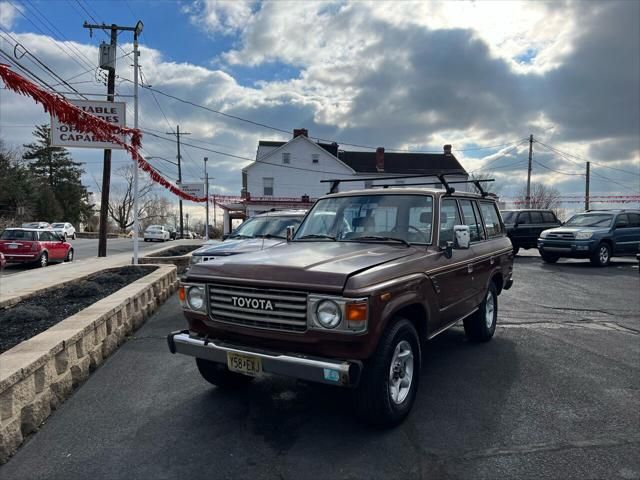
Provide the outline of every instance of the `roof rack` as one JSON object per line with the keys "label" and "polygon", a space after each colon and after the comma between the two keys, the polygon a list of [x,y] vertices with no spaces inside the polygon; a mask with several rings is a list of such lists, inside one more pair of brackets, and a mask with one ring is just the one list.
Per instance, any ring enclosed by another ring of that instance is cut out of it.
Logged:
{"label": "roof rack", "polygon": [[358,178],[320,180],[321,183],[331,183],[329,194],[337,193],[339,184],[346,182],[360,182],[403,179],[412,178],[422,178],[430,176],[434,176],[438,178],[439,182],[424,182],[408,184],[379,184],[374,186],[377,187],[387,188],[391,186],[425,186],[429,185],[434,186],[442,185],[449,195],[455,193],[455,188],[450,184],[464,184],[473,183],[484,198],[490,193],[486,191],[482,188],[481,182],[492,182],[496,179],[482,179],[447,181],[444,176],[448,174],[428,175],[422,174],[420,175],[390,176],[386,177]]}

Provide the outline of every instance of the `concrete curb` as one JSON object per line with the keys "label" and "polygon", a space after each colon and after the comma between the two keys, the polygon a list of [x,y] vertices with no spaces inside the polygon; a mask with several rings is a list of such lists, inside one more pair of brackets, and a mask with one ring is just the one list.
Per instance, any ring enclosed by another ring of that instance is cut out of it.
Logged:
{"label": "concrete curb", "polygon": [[157,270],[118,291],[0,355],[0,464],[5,463],[17,450],[26,436],[35,431],[51,413],[56,408],[110,355],[123,343],[127,335],[141,326],[144,322],[177,288],[177,268],[172,265],[160,265]]}

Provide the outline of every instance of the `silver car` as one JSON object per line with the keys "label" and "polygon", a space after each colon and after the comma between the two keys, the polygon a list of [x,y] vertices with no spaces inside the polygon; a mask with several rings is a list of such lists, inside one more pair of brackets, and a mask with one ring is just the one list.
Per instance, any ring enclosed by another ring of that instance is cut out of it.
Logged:
{"label": "silver car", "polygon": [[62,237],[66,240],[70,238],[71,239],[76,240],[76,231],[73,225],[67,222],[61,223],[52,223],[52,229]]}

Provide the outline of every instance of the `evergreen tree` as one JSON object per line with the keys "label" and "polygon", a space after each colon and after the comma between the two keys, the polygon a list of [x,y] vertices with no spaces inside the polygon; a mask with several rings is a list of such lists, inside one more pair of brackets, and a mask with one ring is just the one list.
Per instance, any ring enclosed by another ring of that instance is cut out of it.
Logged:
{"label": "evergreen tree", "polygon": [[40,189],[36,206],[39,220],[50,221],[67,221],[76,224],[87,219],[91,214],[92,207],[89,203],[87,189],[82,185],[81,177],[84,172],[80,163],[74,161],[67,149],[60,147],[53,147],[50,143],[50,127],[45,124],[36,127],[34,132],[35,142],[24,146],[26,150],[22,158],[30,161],[29,169]]}

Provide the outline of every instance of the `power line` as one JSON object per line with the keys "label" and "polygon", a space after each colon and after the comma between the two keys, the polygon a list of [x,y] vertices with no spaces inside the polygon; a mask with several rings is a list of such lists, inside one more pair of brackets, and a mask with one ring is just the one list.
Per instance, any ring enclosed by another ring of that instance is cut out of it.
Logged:
{"label": "power line", "polygon": [[[565,157],[572,157],[586,162],[587,160],[577,155],[568,153],[546,144],[539,141],[536,142],[553,151],[561,155],[570,161],[572,161]],[[593,160],[589,160],[592,164],[597,165],[601,167],[610,169],[618,171],[624,173],[640,176],[640,173],[636,172],[632,172],[627,170],[621,169],[592,161]]]}
{"label": "power line", "polygon": [[578,173],[572,173],[560,171],[547,166],[538,161],[534,159],[533,162],[545,169],[550,171],[564,175],[571,176],[583,176],[586,174]]}

